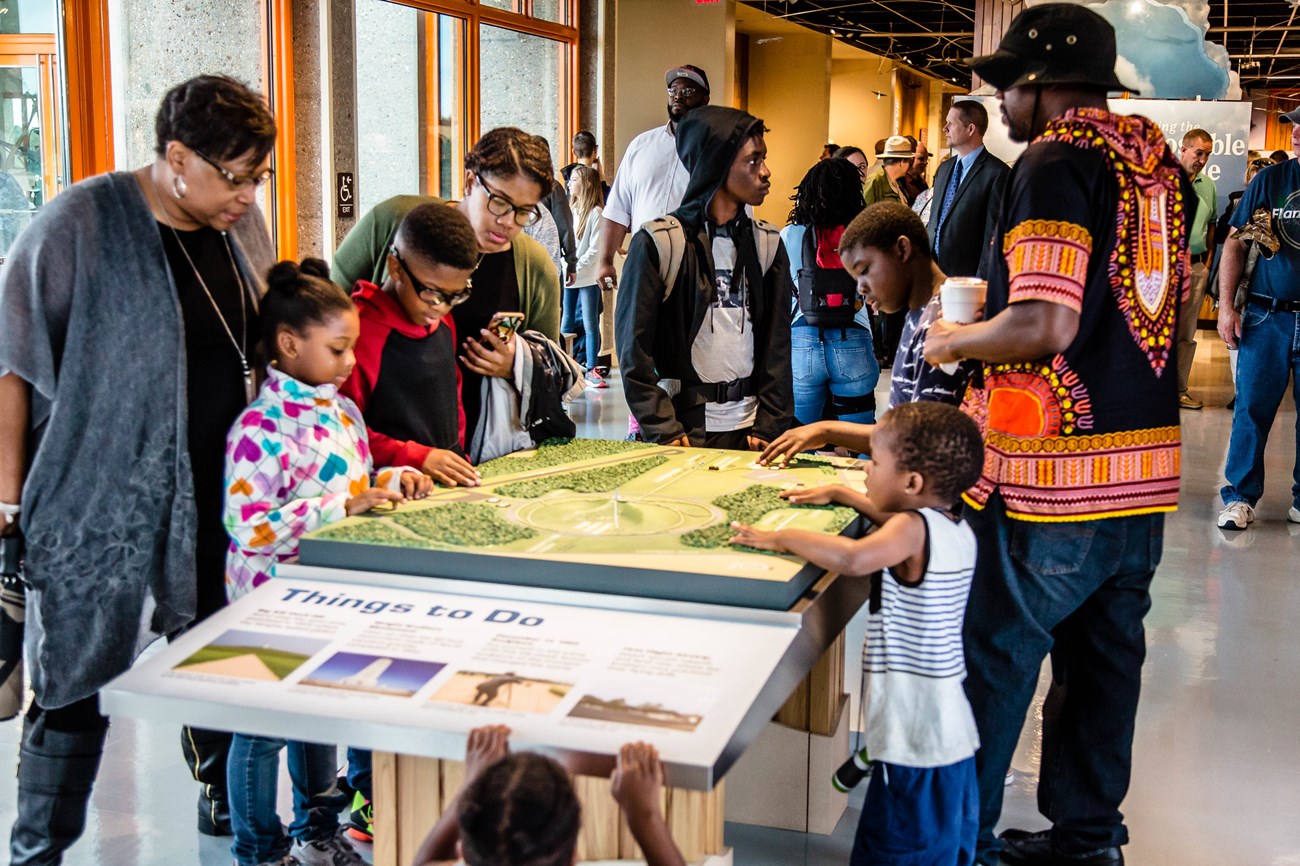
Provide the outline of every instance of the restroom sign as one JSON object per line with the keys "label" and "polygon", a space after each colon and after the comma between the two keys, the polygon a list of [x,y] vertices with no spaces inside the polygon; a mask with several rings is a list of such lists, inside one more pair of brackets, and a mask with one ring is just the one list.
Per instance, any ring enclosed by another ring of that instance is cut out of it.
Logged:
{"label": "restroom sign", "polygon": [[337,218],[355,218],[355,187],[354,176],[352,172],[338,172],[336,188]]}

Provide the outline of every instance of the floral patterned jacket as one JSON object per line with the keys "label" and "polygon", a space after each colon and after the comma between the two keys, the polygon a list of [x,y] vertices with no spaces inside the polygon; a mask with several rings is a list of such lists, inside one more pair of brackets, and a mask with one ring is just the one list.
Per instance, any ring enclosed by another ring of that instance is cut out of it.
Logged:
{"label": "floral patterned jacket", "polygon": [[226,582],[228,599],[235,600],[273,576],[276,563],[297,560],[300,536],[346,516],[346,501],[373,485],[398,490],[402,473],[419,471],[408,467],[387,468],[374,474],[364,421],[356,405],[331,385],[309,386],[273,368],[257,399],[240,414],[227,436],[224,523],[231,540],[227,557]]}

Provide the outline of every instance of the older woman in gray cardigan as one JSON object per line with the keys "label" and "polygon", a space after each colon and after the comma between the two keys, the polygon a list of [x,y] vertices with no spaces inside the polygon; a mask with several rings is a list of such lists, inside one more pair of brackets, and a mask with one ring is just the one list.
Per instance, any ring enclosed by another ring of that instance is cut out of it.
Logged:
{"label": "older woman in gray cardigan", "polygon": [[[224,602],[221,473],[226,429],[256,391],[258,298],[273,254],[265,224],[253,201],[267,178],[276,125],[261,97],[233,79],[205,75],[177,86],[165,96],[156,120],[156,161],[134,172],[103,175],[76,184],[51,201],[18,239],[0,275],[0,509],[5,515],[4,532],[25,535],[28,590],[27,654],[36,697],[25,719],[19,766],[18,815],[10,841],[15,866],[54,863],[81,834],[109,720],[98,713],[97,691],[128,668],[144,646],[215,610]],[[223,832],[226,734],[186,730],[186,756],[205,789],[200,802],[200,831]]]}

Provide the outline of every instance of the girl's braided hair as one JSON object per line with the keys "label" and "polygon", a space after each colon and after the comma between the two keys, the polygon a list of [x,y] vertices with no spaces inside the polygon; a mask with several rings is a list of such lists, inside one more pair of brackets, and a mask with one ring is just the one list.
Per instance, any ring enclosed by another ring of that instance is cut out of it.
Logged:
{"label": "girl's braided hair", "polygon": [[505,756],[488,767],[463,791],[459,819],[460,839],[467,866],[568,866],[573,862],[580,825],[581,809],[567,772],[555,760],[533,753],[522,752]]}
{"label": "girl's braided hair", "polygon": [[791,199],[795,203],[787,218],[789,223],[814,227],[820,229],[830,229],[850,223],[865,207],[861,177],[856,166],[844,158],[829,158],[815,163],[804,176]]}

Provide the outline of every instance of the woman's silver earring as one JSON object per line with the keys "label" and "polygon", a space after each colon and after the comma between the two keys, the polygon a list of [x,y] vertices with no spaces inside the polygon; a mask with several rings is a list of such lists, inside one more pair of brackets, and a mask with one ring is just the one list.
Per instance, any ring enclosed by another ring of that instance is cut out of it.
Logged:
{"label": "woman's silver earring", "polygon": [[174,197],[179,200],[184,198],[187,193],[187,185],[183,177],[179,175],[175,175],[173,179],[172,190]]}

